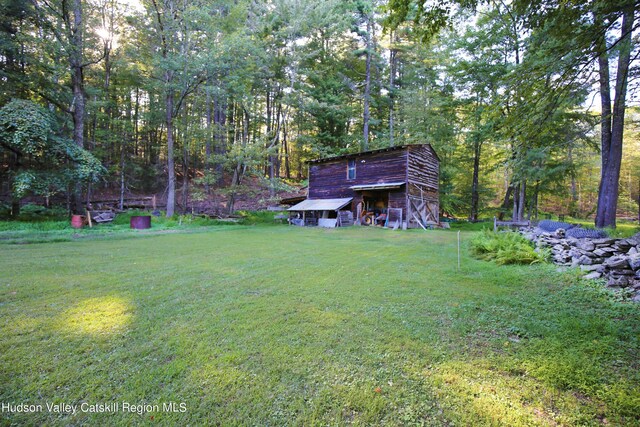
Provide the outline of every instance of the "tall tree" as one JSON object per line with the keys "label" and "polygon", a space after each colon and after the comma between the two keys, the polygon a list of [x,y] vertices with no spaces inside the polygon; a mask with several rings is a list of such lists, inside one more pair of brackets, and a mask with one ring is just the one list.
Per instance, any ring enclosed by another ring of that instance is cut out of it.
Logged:
{"label": "tall tree", "polygon": [[[176,206],[175,195],[176,190],[175,153],[175,137],[174,120],[178,115],[187,97],[196,91],[199,85],[206,80],[204,65],[206,61],[204,57],[202,41],[206,22],[199,22],[195,19],[196,15],[202,19],[207,16],[199,13],[199,7],[205,7],[197,2],[189,2],[177,0],[150,0],[149,7],[155,33],[149,36],[152,40],[151,54],[155,59],[155,76],[161,83],[161,92],[164,99],[164,117],[166,128],[167,150],[167,172],[168,176],[167,195],[167,205],[166,216],[174,216]],[[154,55],[156,46],[158,54]]]}
{"label": "tall tree", "polygon": [[[629,79],[633,64],[638,58],[638,40],[633,35],[638,26],[637,11],[640,7],[638,0],[593,0],[582,2],[566,2],[559,5],[551,1],[539,0],[531,2],[516,2],[522,14],[527,17],[528,28],[544,30],[547,36],[536,49],[546,52],[547,63],[563,63],[565,67],[558,81],[590,80],[590,71],[597,70],[601,108],[601,171],[595,225],[599,227],[615,227],[619,186],[620,169],[623,147],[625,113]],[[612,61],[616,61],[615,72],[611,73]],[[612,96],[612,87],[616,90]]]}
{"label": "tall tree", "polygon": [[[632,47],[632,33],[636,14],[633,2],[628,2],[619,11],[622,15],[621,36],[616,42],[619,46],[617,69],[615,76],[615,92],[612,110],[611,103],[611,95],[609,61],[611,49],[606,40],[606,32],[598,39],[596,51],[598,58],[598,64],[601,104],[602,109],[601,122],[601,140],[602,168],[595,225],[599,227],[616,226],[616,220],[623,142],[626,102]],[[594,16],[596,20],[600,19],[599,13],[595,11]],[[618,19],[617,13],[608,19]]]}
{"label": "tall tree", "polygon": [[[52,1],[30,0],[35,10],[38,22],[42,30],[52,34],[61,47],[66,56],[68,71],[70,75],[72,99],[68,106],[61,103],[56,103],[59,108],[72,116],[73,122],[73,140],[79,148],[84,148],[86,108],[86,99],[84,73],[86,68],[101,61],[104,57],[104,53],[91,58],[85,56],[86,19],[84,13],[84,5],[82,0],[66,0]],[[82,210],[81,203],[81,188],[79,182],[75,185],[74,200],[75,198],[74,209],[77,213]],[[53,101],[53,97],[49,97],[48,101]]]}

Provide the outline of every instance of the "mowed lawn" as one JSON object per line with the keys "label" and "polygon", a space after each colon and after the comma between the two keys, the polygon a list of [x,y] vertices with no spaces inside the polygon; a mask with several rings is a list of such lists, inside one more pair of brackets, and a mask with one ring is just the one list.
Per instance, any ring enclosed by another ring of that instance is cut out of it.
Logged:
{"label": "mowed lawn", "polygon": [[[275,226],[223,227],[197,234],[176,234],[27,245],[0,245],[0,403],[43,405],[42,413],[1,413],[1,424],[120,425],[381,425],[640,425],[640,305],[618,301],[600,288],[582,283],[574,272],[559,273],[555,266],[499,266],[470,258],[464,242],[472,235],[463,232],[462,265],[458,272],[455,231],[397,231],[363,228],[325,230]],[[46,403],[119,404],[119,413],[59,414],[47,411]],[[122,413],[123,405],[158,405],[159,410]],[[174,401],[177,412],[164,411],[162,405]]]}

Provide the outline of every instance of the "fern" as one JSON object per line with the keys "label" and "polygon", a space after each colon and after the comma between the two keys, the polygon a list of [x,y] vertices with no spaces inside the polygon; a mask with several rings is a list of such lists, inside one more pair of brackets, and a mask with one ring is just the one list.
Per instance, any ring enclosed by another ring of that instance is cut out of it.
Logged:
{"label": "fern", "polygon": [[517,264],[534,264],[546,261],[549,255],[548,251],[544,250],[537,252],[534,248],[533,244],[516,232],[496,233],[488,230],[484,230],[476,235],[470,242],[470,247],[472,255],[476,258],[495,262],[500,265]]}

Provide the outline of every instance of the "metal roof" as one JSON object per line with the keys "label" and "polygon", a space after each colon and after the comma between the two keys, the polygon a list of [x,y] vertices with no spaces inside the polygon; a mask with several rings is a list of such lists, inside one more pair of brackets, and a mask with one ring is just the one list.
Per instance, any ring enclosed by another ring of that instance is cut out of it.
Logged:
{"label": "metal roof", "polygon": [[374,190],[389,189],[398,188],[406,183],[404,181],[402,182],[379,183],[373,184],[356,185],[349,187],[355,191],[370,190]]}
{"label": "metal roof", "polygon": [[340,198],[336,199],[308,199],[301,202],[286,210],[291,211],[336,211],[345,206],[351,202],[352,198]]}
{"label": "metal roof", "polygon": [[309,164],[322,163],[324,162],[347,158],[351,158],[363,156],[389,151],[404,150],[411,146],[428,146],[439,161],[441,160],[431,145],[427,143],[421,144],[410,144],[400,145],[389,147],[373,150],[365,151],[354,153],[350,153],[328,157],[310,160],[306,162]]}

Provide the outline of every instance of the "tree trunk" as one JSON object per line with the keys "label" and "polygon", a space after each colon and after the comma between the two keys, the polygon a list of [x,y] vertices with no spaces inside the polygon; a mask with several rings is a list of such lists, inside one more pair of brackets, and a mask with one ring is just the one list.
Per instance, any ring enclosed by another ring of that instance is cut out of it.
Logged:
{"label": "tree trunk", "polygon": [[[236,191],[232,188],[240,185],[242,181],[244,174],[246,171],[246,164],[238,163],[234,169],[234,173],[231,184],[232,190],[230,194],[228,206],[228,213],[233,215],[235,201]],[[242,126],[241,143],[244,145],[248,144],[249,136],[249,112],[244,108],[241,109],[242,115]]]}
{"label": "tree trunk", "polygon": [[518,184],[514,186],[513,197],[512,218],[513,222],[518,220],[518,209],[519,203],[518,203],[520,184]]}
{"label": "tree trunk", "polygon": [[472,180],[471,203],[471,210],[469,218],[469,221],[473,222],[477,222],[478,218],[479,204],[479,169],[482,143],[476,139],[474,142],[474,156],[473,175]]}
{"label": "tree trunk", "polygon": [[125,185],[125,148],[124,144],[125,143],[121,144],[120,163],[120,190],[119,209],[122,211],[124,208]]}
{"label": "tree trunk", "polygon": [[599,58],[600,90],[602,107],[601,124],[602,164],[601,179],[599,187],[598,202],[595,223],[596,227],[615,227],[619,186],[619,179],[622,154],[624,123],[628,77],[631,54],[631,31],[633,27],[634,15],[634,10],[631,5],[623,12],[620,47],[616,76],[615,98],[612,112],[611,107],[611,101],[609,77],[609,63],[605,39],[601,40]]}
{"label": "tree trunk", "polygon": [[511,185],[507,187],[507,190],[502,205],[501,210],[498,215],[498,216],[499,221],[504,219],[504,215],[507,210],[509,206],[509,203],[513,189]]}
{"label": "tree trunk", "polygon": [[272,138],[268,148],[271,150],[276,150],[275,154],[272,151],[269,155],[269,163],[268,167],[269,175],[270,186],[269,187],[270,197],[273,198],[275,197],[275,180],[278,174],[277,169],[278,153],[279,145],[280,123],[282,111],[282,105],[280,102],[276,110],[275,119],[275,125],[274,123],[275,131],[272,126],[272,131],[273,135],[269,134],[269,138]]}
{"label": "tree trunk", "polygon": [[138,126],[139,104],[139,89],[137,86],[135,90],[136,96],[135,95],[134,114],[134,144],[135,142],[134,149],[135,155],[138,156],[139,154],[139,130]]}
{"label": "tree trunk", "polygon": [[226,153],[226,142],[227,138],[226,121],[226,102],[222,102],[218,96],[214,96],[214,139],[215,137],[214,152],[216,154],[215,167],[215,172],[218,186],[223,185],[224,178],[223,157]]}
{"label": "tree trunk", "polygon": [[[578,199],[577,184],[576,175],[573,162],[573,146],[571,143],[568,148],[567,160],[571,168],[570,172],[571,182],[571,203],[569,209],[569,215],[575,218],[578,214]],[[536,197],[537,199],[538,184],[536,184]]]}
{"label": "tree trunk", "polygon": [[289,154],[290,150],[289,150],[287,138],[287,127],[285,123],[283,123],[283,151],[285,170],[285,177],[288,179],[292,178],[291,177],[290,165]]}
{"label": "tree trunk", "polygon": [[[270,90],[267,90],[266,97],[266,136],[265,149],[269,149],[272,136],[271,134],[272,130],[272,106],[271,99]],[[270,183],[272,178],[270,165],[272,164],[271,159],[271,155],[267,155],[267,162],[265,165],[265,175],[268,176]]]}
{"label": "tree trunk", "polygon": [[211,166],[212,144],[211,140],[213,136],[212,131],[212,116],[211,99],[210,92],[207,88],[206,93],[206,131],[205,154],[205,193],[210,196],[210,186],[209,182],[211,175]]}
{"label": "tree trunk", "polygon": [[184,214],[188,213],[188,206],[189,184],[189,179],[188,175],[189,167],[189,156],[188,152],[187,147],[183,147],[183,176],[182,199],[182,213]]}
{"label": "tree trunk", "polygon": [[[537,180],[535,186],[534,195],[533,197],[532,208],[534,211],[534,217],[537,221],[538,217],[539,209],[539,192],[540,182],[541,181]],[[529,217],[530,221],[531,217]]]}
{"label": "tree trunk", "polygon": [[362,151],[368,150],[369,138],[370,105],[370,93],[371,71],[371,46],[372,20],[371,16],[367,13],[366,20],[367,18],[366,51],[365,83],[364,96],[363,128],[363,136]]}
{"label": "tree trunk", "polygon": [[390,43],[389,76],[389,145],[394,147],[394,121],[395,81],[396,67],[397,49],[394,48],[394,36],[395,34],[393,30],[391,30],[389,40],[390,38]]}
{"label": "tree trunk", "polygon": [[523,180],[520,185],[520,193],[518,199],[518,212],[517,221],[521,221],[524,219],[526,202],[526,180]]}
{"label": "tree trunk", "polygon": [[[11,209],[11,217],[15,219],[20,215],[21,200],[12,194],[14,193],[12,190]],[[17,153],[13,154],[9,153],[10,158],[12,173],[11,175],[15,176],[17,173],[21,165],[20,160],[20,155]],[[13,184],[11,179],[10,181],[11,185]]]}
{"label": "tree trunk", "polygon": [[[71,79],[73,94],[73,103],[72,114],[74,127],[73,132],[73,140],[78,147],[84,148],[84,131],[85,101],[83,71],[83,20],[81,0],[74,0],[73,11],[73,25],[71,29],[71,43],[69,56],[71,69]],[[73,209],[79,215],[82,211],[81,183],[77,182],[74,187],[74,204]]]}
{"label": "tree trunk", "polygon": [[[166,96],[166,117],[167,139],[167,158],[168,178],[167,201],[167,205],[166,216],[169,217],[173,216],[175,212],[175,186],[176,182],[175,171],[174,146],[173,131],[173,110],[174,96],[172,90],[168,88]],[[171,79],[171,78],[167,72],[166,78],[168,83]]]}
{"label": "tree trunk", "polygon": [[187,109],[185,109],[183,116],[182,142],[183,148],[183,159],[182,163],[183,175],[182,200],[182,213],[186,214],[188,211],[189,178],[188,176],[189,168],[189,153],[187,139],[187,133],[188,129],[187,124]]}

